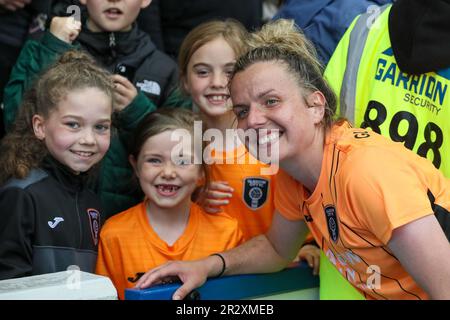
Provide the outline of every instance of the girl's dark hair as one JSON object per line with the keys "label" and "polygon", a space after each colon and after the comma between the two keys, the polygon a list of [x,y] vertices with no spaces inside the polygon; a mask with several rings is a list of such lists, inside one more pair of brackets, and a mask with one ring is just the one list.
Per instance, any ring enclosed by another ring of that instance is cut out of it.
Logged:
{"label": "girl's dark hair", "polygon": [[300,87],[304,88],[307,94],[316,91],[320,91],[326,98],[325,114],[321,124],[327,129],[331,127],[336,110],[337,104],[336,95],[323,76],[323,67],[317,58],[317,54],[314,46],[296,26],[293,20],[280,19],[268,23],[262,27],[260,31],[252,33],[248,43],[250,48],[245,54],[239,57],[235,65],[234,74],[243,71],[254,63],[259,62],[271,61],[280,62],[286,67],[288,72],[294,76]]}
{"label": "girl's dark hair", "polygon": [[[139,124],[134,133],[129,149],[132,156],[137,160],[141,151],[142,147],[148,139],[163,132],[183,129],[188,131],[192,140],[191,141],[191,146],[194,146],[194,139],[202,139],[201,145],[201,154],[194,155],[200,160],[205,179],[205,183],[201,190],[199,190],[201,196],[203,192],[208,187],[210,182],[208,165],[202,160],[203,152],[205,145],[202,138],[205,128],[201,120],[200,116],[189,110],[178,108],[163,107],[158,110],[148,114]],[[201,132],[195,132],[195,122],[198,121],[201,125]],[[201,133],[200,137],[196,136],[196,134]]]}
{"label": "girl's dark hair", "polygon": [[47,118],[51,112],[57,108],[60,102],[70,91],[93,87],[97,88],[104,92],[113,100],[114,85],[109,73],[97,65],[91,57],[80,51],[71,50],[63,54],[56,63],[50,66],[36,81],[31,89],[25,94],[14,123],[10,131],[3,139],[0,145],[0,185],[12,177],[21,179],[26,177],[32,168],[37,168],[48,152],[44,143],[35,136],[32,124],[33,115],[40,115]]}

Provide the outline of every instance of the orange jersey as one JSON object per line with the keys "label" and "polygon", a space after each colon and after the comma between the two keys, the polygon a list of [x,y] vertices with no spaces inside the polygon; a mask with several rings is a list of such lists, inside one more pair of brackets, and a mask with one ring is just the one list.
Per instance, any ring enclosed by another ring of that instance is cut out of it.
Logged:
{"label": "orange jersey", "polygon": [[236,220],[223,213],[214,215],[205,213],[199,206],[192,204],[188,223],[184,232],[176,242],[170,246],[160,238],[150,225],[146,212],[146,201],[145,201],[107,220],[101,231],[96,273],[110,278],[117,290],[120,299],[124,299],[124,289],[133,287],[140,276],[147,271],[171,260],[191,260],[203,258],[213,253],[220,252],[230,249],[242,243],[243,239]]}
{"label": "orange jersey", "polygon": [[264,175],[260,173],[262,169],[268,169],[269,165],[264,164],[255,159],[246,149],[243,144],[232,151],[221,154],[212,153],[215,163],[209,166],[210,177],[211,181],[227,181],[234,191],[228,205],[223,206],[223,210],[238,220],[240,229],[242,230],[245,240],[267,232],[271,224],[274,210],[274,204],[273,200],[275,175]]}
{"label": "orange jersey", "polygon": [[286,218],[290,220],[304,219],[316,240],[329,259],[347,280],[369,299],[427,299],[427,295],[413,280],[387,246],[394,229],[426,216],[433,214],[434,204],[450,210],[450,181],[427,160],[418,156],[398,143],[393,142],[373,132],[351,128],[346,121],[339,125],[335,125],[327,135],[320,177],[313,193],[309,194],[302,185],[284,172],[280,170],[277,176],[277,187],[275,197],[275,208]]}

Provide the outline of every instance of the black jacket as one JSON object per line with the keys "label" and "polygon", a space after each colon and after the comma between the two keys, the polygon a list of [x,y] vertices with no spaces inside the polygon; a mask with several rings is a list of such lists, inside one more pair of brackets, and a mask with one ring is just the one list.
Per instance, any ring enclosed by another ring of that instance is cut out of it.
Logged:
{"label": "black jacket", "polygon": [[88,30],[85,24],[76,40],[81,44],[82,48],[89,52],[95,59],[98,62],[111,72],[120,74],[126,77],[158,107],[162,105],[178,83],[178,73],[176,64],[172,59],[162,52],[158,50],[152,42],[149,35],[139,29],[134,23],[132,30],[128,32],[99,32],[95,33]]}
{"label": "black jacket", "polygon": [[97,249],[100,227],[102,222],[99,198],[92,192],[86,188],[86,174],[74,175],[66,168],[51,158],[47,158],[40,169],[33,169],[25,179],[10,179],[0,190],[0,279],[6,279],[67,270],[70,265],[77,265],[82,271],[94,272],[97,255]]}
{"label": "black jacket", "polygon": [[262,24],[262,0],[229,0],[225,1],[219,0],[158,0],[151,3],[148,7],[141,11],[138,21],[141,29],[148,32],[157,43],[163,40],[164,51],[176,60],[182,42],[188,33],[195,27],[204,22],[214,19],[218,19],[233,18],[239,21],[249,30],[259,29]]}

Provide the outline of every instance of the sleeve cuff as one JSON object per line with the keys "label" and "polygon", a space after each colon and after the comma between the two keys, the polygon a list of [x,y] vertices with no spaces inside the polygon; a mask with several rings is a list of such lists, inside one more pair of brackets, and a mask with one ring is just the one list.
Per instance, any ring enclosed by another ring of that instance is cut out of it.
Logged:
{"label": "sleeve cuff", "polygon": [[65,42],[61,40],[55,36],[49,31],[46,31],[42,39],[42,44],[47,47],[53,51],[54,51],[61,54],[71,49],[77,49],[81,46],[77,45],[79,44],[73,45]]}
{"label": "sleeve cuff", "polygon": [[141,92],[139,91],[137,95],[131,103],[121,111],[118,114],[118,123],[121,128],[127,130],[132,130],[137,127],[138,123],[149,113],[156,110],[156,106]]}

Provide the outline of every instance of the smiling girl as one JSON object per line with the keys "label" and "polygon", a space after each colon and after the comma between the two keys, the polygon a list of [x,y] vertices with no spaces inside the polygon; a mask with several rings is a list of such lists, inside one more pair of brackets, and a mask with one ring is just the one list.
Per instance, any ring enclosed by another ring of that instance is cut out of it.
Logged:
{"label": "smiling girl", "polygon": [[79,52],[68,52],[61,57],[59,61],[41,76],[26,97],[12,131],[5,137],[1,145],[0,158],[2,165],[0,169],[0,240],[0,279],[6,279],[67,270],[69,265],[77,265],[82,271],[93,272],[95,267],[99,230],[102,221],[100,202],[97,196],[87,188],[88,173],[102,159],[109,147],[112,106],[114,88],[109,73],[97,67],[87,55]]}
{"label": "smiling girl", "polygon": [[[187,35],[180,48],[179,63],[181,83],[184,92],[192,98],[193,104],[193,109],[198,111],[201,118],[208,128],[213,130],[222,137],[221,141],[212,141],[208,147],[211,151],[205,160],[210,164],[209,168],[212,182],[208,191],[209,195],[206,204],[208,211],[212,213],[219,212],[223,209],[238,220],[246,240],[267,231],[271,223],[274,209],[273,202],[273,176],[262,175],[260,171],[269,166],[258,161],[247,152],[244,145],[229,133],[234,133],[236,128],[236,118],[231,108],[232,104],[228,87],[229,78],[232,73],[237,57],[245,51],[248,34],[241,24],[230,19],[225,21],[216,20],[202,24],[195,28]],[[250,196],[256,193],[255,187],[259,189],[257,201]]]}
{"label": "smiling girl", "polygon": [[[168,109],[150,114],[139,124],[131,148],[130,160],[142,190],[147,195],[143,202],[109,219],[102,230],[96,272],[111,278],[118,292],[119,298],[124,299],[124,290],[134,286],[139,277],[151,268],[157,267],[171,260],[192,260],[202,258],[217,252],[234,247],[242,242],[242,235],[236,220],[223,213],[211,215],[205,213],[201,207],[191,201],[191,197],[200,181],[209,180],[206,165],[194,164],[195,153],[190,147],[183,148],[181,153],[176,151],[180,143],[175,137],[179,132],[185,132],[183,139],[194,137],[194,121],[198,120],[191,111]],[[189,140],[193,146],[193,141]]]}

